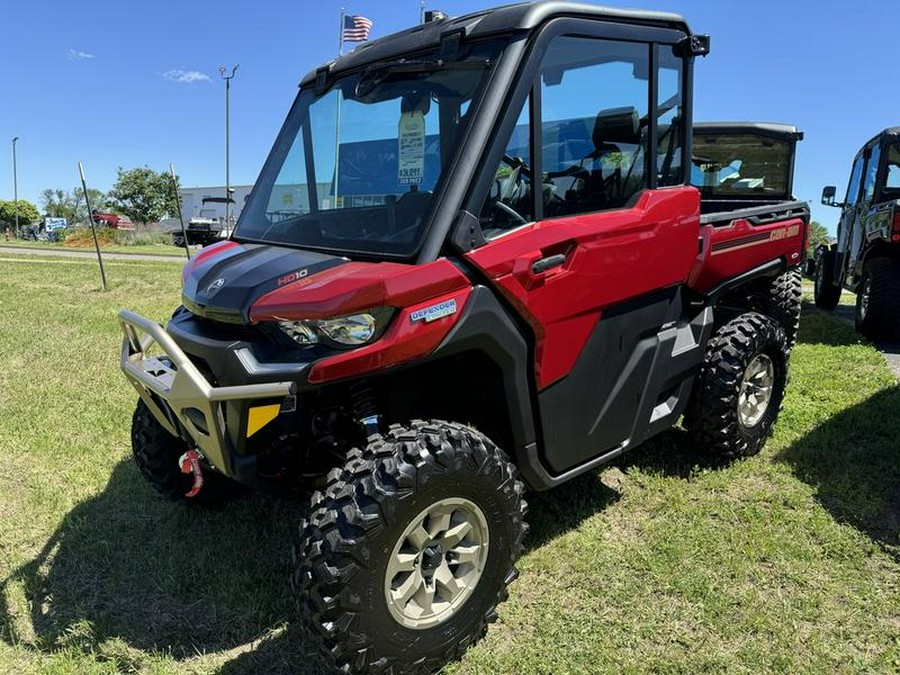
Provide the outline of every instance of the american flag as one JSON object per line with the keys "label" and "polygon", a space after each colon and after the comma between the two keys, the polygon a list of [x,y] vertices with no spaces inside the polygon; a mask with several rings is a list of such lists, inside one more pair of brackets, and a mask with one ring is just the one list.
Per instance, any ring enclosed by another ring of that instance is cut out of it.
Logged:
{"label": "american flag", "polygon": [[342,38],[344,42],[359,42],[367,40],[373,24],[372,20],[362,16],[356,15],[351,16],[344,16]]}

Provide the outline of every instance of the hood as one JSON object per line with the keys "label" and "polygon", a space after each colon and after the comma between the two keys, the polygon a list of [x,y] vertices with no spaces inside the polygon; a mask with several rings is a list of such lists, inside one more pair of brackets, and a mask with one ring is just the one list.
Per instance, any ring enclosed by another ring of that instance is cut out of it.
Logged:
{"label": "hood", "polygon": [[268,245],[248,244],[226,241],[203,249],[186,266],[183,273],[182,303],[195,315],[211,319],[233,323],[250,323],[250,308],[260,297],[296,281],[347,263],[347,258],[297,249]]}
{"label": "hood", "polygon": [[270,245],[248,244],[227,241],[202,249],[183,271],[183,304],[195,315],[220,321],[248,324],[277,320],[322,319],[382,307],[402,308],[470,286],[469,280],[459,268],[447,259],[440,259],[420,266],[390,262],[363,262],[321,253]]}

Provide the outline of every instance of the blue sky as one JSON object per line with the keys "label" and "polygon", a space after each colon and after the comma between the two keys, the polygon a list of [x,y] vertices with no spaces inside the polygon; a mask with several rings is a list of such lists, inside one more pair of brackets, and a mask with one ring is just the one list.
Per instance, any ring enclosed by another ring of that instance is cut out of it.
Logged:
{"label": "blue sky", "polygon": [[[259,0],[255,2],[190,0],[143,3],[102,0],[69,3],[29,0],[7,3],[3,10],[4,37],[0,41],[0,81],[5,95],[0,110],[0,199],[13,198],[11,138],[18,135],[19,196],[34,201],[46,187],[72,188],[78,183],[76,161],[84,162],[90,186],[106,190],[114,183],[117,167],[149,166],[162,171],[173,161],[185,185],[224,185],[224,88],[218,73],[219,66],[241,64],[232,88],[232,184],[253,183],[304,73],[336,54],[341,3],[333,0],[301,1]],[[603,4],[675,11],[685,15],[694,30],[712,35],[712,54],[698,65],[695,91],[697,120],[756,120],[795,123],[807,134],[800,148],[794,192],[813,203],[813,216],[833,229],[839,211],[818,205],[822,185],[832,183],[843,193],[853,155],[865,141],[884,127],[900,124],[900,89],[888,85],[896,47],[895,2],[884,0],[850,3],[827,0],[814,3],[785,0],[780,2],[722,3],[705,0],[610,0]],[[348,11],[374,19],[373,38],[418,22],[418,0],[390,1],[358,0],[345,3]],[[433,0],[428,6],[456,15],[491,5],[491,0]]]}

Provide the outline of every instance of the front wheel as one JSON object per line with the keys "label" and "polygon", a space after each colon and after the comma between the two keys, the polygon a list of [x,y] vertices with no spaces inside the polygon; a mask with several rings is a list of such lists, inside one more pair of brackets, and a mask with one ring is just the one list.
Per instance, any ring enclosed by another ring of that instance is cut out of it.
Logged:
{"label": "front wheel", "polygon": [[696,380],[684,419],[684,425],[691,435],[696,446],[707,454],[730,457],[742,457],[757,454],[770,434],[779,414],[785,391],[788,373],[788,344],[783,330],[776,320],[751,312],[743,314],[721,327],[710,340],[704,364]]}
{"label": "front wheel", "polygon": [[891,339],[895,335],[900,323],[900,272],[895,262],[888,258],[872,258],[866,265],[857,293],[855,324],[858,331],[872,341],[883,341]]}
{"label": "front wheel", "polygon": [[386,435],[373,437],[366,448],[351,451],[344,467],[331,471],[326,489],[313,495],[310,515],[300,523],[300,539],[294,550],[292,583],[301,614],[325,653],[346,673],[430,673],[456,658],[483,635],[488,623],[496,619],[496,606],[507,598],[506,586],[516,578],[515,562],[521,553],[526,532],[524,490],[510,461],[490,440],[472,428],[451,422],[414,422],[407,427],[393,426]]}
{"label": "front wheel", "polygon": [[816,306],[829,310],[834,309],[839,302],[842,288],[832,282],[836,255],[835,251],[827,250],[821,252],[816,264],[816,273],[814,287],[814,301]]}

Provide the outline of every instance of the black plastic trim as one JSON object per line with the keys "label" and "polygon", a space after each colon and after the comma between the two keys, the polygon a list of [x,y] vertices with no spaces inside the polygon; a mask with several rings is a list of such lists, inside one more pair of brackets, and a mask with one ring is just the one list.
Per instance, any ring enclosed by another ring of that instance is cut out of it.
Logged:
{"label": "black plastic trim", "polygon": [[734,134],[745,133],[770,137],[775,139],[795,142],[804,139],[804,134],[796,126],[778,123],[752,122],[745,122],[734,121],[730,122],[698,122],[693,125],[694,134],[705,135]]}
{"label": "black plastic trim", "polygon": [[548,488],[612,459],[676,423],[687,404],[694,376],[701,364],[713,323],[713,310],[710,305],[683,304],[680,287],[670,287],[606,309],[568,376],[539,394],[544,443],[526,451],[530,480],[535,487]]}
{"label": "black plastic trim", "polygon": [[711,305],[715,303],[719,296],[744,284],[755,279],[765,277],[773,277],[783,273],[788,267],[782,258],[778,258],[762,264],[758,266],[729,279],[725,280],[708,291],[705,295]]}
{"label": "black plastic trim", "polygon": [[536,435],[531,403],[532,395],[529,380],[530,357],[528,345],[512,316],[504,309],[491,289],[477,284],[468,300],[462,317],[438,347],[426,360],[432,361],[464,352],[477,351],[486,354],[503,372],[503,384],[514,445],[513,453],[519,460],[527,445],[535,442]]}
{"label": "black plastic trim", "polygon": [[755,225],[761,225],[792,217],[809,217],[810,212],[808,203],[803,201],[778,202],[775,206],[770,204],[731,211],[727,211],[705,214],[700,216],[700,225],[712,225],[716,227],[724,226],[738,219],[748,220]]}

